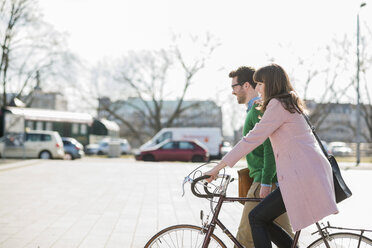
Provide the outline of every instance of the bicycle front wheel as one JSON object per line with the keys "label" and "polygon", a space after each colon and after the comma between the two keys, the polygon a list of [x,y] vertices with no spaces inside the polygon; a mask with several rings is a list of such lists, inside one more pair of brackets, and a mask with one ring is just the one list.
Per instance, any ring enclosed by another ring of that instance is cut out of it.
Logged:
{"label": "bicycle front wheel", "polygon": [[[192,225],[174,225],[176,226],[171,226],[162,230],[153,236],[147,243],[143,248],[149,248],[153,247],[160,248],[164,247],[171,248],[187,247],[188,248],[201,248],[205,237],[205,231],[200,227]],[[212,234],[210,242],[208,247],[226,248],[223,242],[216,236]]]}
{"label": "bicycle front wheel", "polygon": [[[330,246],[330,248],[336,248],[340,247],[345,248],[363,248],[372,247],[372,240],[364,236],[359,235],[354,233],[331,233],[328,238],[327,236],[326,238]],[[319,239],[315,241],[307,247],[310,248],[325,248],[326,246],[323,239],[319,237]],[[359,243],[360,240],[360,245]]]}

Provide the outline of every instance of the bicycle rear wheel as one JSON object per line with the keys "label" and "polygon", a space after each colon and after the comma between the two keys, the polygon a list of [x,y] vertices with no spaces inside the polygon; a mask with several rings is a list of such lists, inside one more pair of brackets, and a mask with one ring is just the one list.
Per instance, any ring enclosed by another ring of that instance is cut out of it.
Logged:
{"label": "bicycle rear wheel", "polygon": [[[190,248],[201,248],[205,237],[205,234],[202,228],[197,226],[191,225],[174,225],[176,226],[171,226],[162,230],[153,236],[147,243],[143,248],[149,248],[153,247],[160,248],[164,247],[171,248],[185,247]],[[212,234],[210,243],[208,247],[219,248],[226,248],[223,242],[216,236]]]}
{"label": "bicycle rear wheel", "polygon": [[[372,247],[372,240],[364,236],[361,236],[361,240],[360,235],[353,233],[331,233],[328,238],[326,238],[331,248],[361,248]],[[307,247],[310,248],[325,248],[326,246],[322,238],[319,238],[319,239],[315,241]],[[361,241],[359,246],[358,247],[359,241],[359,240]]]}

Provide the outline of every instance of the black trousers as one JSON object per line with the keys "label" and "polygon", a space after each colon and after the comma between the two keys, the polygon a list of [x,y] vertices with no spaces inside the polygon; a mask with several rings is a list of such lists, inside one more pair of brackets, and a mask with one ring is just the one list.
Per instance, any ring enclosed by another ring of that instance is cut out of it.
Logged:
{"label": "black trousers", "polygon": [[249,214],[249,220],[251,227],[254,245],[255,245],[255,248],[268,248],[272,247],[271,241],[280,248],[290,248],[293,242],[293,240],[285,230],[278,225],[273,222],[279,216],[286,212],[285,206],[281,195],[280,188],[277,188],[258,204]]}

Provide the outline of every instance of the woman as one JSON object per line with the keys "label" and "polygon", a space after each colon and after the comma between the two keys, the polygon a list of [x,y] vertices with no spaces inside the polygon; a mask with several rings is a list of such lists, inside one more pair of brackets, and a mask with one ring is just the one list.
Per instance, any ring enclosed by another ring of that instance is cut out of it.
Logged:
{"label": "woman", "polygon": [[332,172],[328,160],[323,154],[318,144],[302,114],[304,110],[303,104],[294,91],[287,74],[279,65],[273,64],[255,71],[254,80],[257,84],[256,89],[261,95],[262,100],[261,109],[263,113],[261,121],[223,158],[219,164],[204,174],[212,176],[208,181],[212,181],[221,169],[227,166],[233,167],[242,157],[251,151],[269,137],[271,142],[276,162],[279,188],[275,190],[254,208],[249,215],[249,219],[252,229],[253,240],[256,248],[266,248],[271,247],[271,239],[278,247],[290,247],[293,241],[289,235],[272,221],[286,211],[294,231],[300,230],[314,223],[331,214],[338,213],[334,193]]}

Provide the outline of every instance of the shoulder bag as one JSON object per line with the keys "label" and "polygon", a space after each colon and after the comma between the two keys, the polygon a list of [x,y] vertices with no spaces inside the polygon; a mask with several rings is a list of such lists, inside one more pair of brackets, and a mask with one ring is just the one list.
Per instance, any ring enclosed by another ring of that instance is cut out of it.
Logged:
{"label": "shoulder bag", "polygon": [[337,204],[338,203],[350,197],[352,194],[351,190],[348,187],[342,177],[340,169],[336,160],[333,155],[329,154],[328,153],[317,134],[316,135],[315,129],[310,122],[308,117],[303,113],[303,115],[305,119],[310,127],[318,143],[324,154],[328,160],[331,166],[333,174],[334,185],[336,200]]}
{"label": "shoulder bag", "polygon": [[[247,194],[252,184],[253,180],[249,175],[249,169],[247,168],[243,168],[245,169],[238,170],[238,193],[239,197],[247,197]],[[245,203],[246,202],[240,201],[239,202],[244,205]]]}

